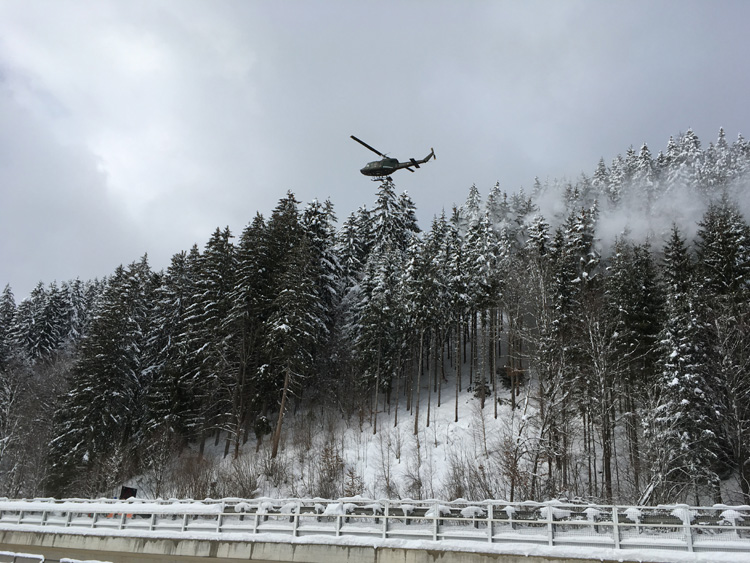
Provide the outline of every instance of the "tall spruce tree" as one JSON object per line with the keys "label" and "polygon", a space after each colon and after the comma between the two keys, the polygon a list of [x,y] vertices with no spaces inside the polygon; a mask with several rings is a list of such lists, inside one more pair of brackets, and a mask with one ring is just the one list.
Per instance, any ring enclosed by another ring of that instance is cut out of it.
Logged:
{"label": "tall spruce tree", "polygon": [[716,394],[716,381],[709,369],[708,331],[701,302],[698,297],[693,265],[684,241],[677,227],[673,227],[671,236],[664,250],[664,276],[666,287],[666,320],[661,337],[661,373],[654,393],[655,404],[647,423],[647,438],[650,447],[651,481],[642,499],[659,500],[685,498],[689,493],[698,505],[701,494],[718,495],[718,477],[715,472],[715,462],[717,458],[716,431],[719,421],[719,407]]}
{"label": "tall spruce tree", "polygon": [[713,465],[714,471],[724,478],[734,471],[739,477],[742,494],[747,498],[750,488],[750,463],[747,458],[750,447],[750,411],[747,400],[750,396],[750,385],[747,341],[750,336],[750,307],[747,302],[750,295],[750,229],[734,204],[725,193],[720,200],[710,204],[699,226],[697,244],[698,270],[698,284],[703,298],[705,323],[710,327],[708,348],[710,372],[715,377],[718,409],[722,414],[721,421],[715,428],[717,458]]}
{"label": "tall spruce tree", "polygon": [[271,360],[270,369],[273,375],[283,381],[280,386],[279,411],[272,444],[272,457],[276,457],[278,452],[286,406],[289,395],[299,388],[300,380],[307,376],[313,363],[314,351],[327,331],[325,323],[325,311],[319,298],[316,294],[314,265],[311,260],[310,251],[307,240],[303,237],[289,254],[285,263],[283,273],[278,281],[278,292],[273,304],[273,310],[267,322],[267,345],[271,351]]}
{"label": "tall spruce tree", "polygon": [[138,457],[131,441],[141,422],[143,403],[143,351],[146,347],[147,330],[150,311],[153,305],[154,278],[145,256],[127,268],[119,267],[108,281],[91,324],[89,337],[82,342],[79,358],[71,375],[70,388],[54,418],[55,436],[50,445],[50,461],[52,468],[51,492],[58,494],[74,491],[83,491],[87,494],[103,493],[114,484],[128,477],[138,466]]}
{"label": "tall spruce tree", "polygon": [[191,260],[186,252],[180,252],[172,257],[170,265],[154,293],[154,304],[151,327],[145,352],[146,360],[144,371],[145,386],[144,393],[144,420],[139,432],[139,443],[147,451],[158,441],[157,437],[167,435],[180,442],[193,438],[189,427],[197,407],[189,385],[186,380],[198,367],[191,366],[187,338],[190,329],[187,317],[195,291],[196,260]]}
{"label": "tall spruce tree", "polygon": [[195,282],[195,294],[192,298],[188,314],[192,327],[192,349],[195,355],[192,359],[198,369],[193,375],[192,392],[196,394],[201,404],[195,425],[201,428],[201,454],[208,434],[213,433],[218,444],[221,432],[227,430],[231,407],[231,383],[234,379],[233,366],[230,360],[230,335],[225,328],[225,319],[229,316],[235,273],[235,249],[231,241],[232,235],[228,227],[224,229],[216,229],[207,243],[197,263]]}
{"label": "tall spruce tree", "polygon": [[659,334],[663,321],[663,297],[649,243],[635,244],[623,238],[616,242],[613,255],[610,260],[604,289],[609,316],[613,327],[612,342],[621,365],[615,389],[618,394],[622,418],[626,433],[633,491],[640,492],[642,483],[641,440],[642,415],[648,400],[647,390],[655,384],[657,372]]}
{"label": "tall spruce tree", "polygon": [[5,371],[9,362],[13,348],[11,341],[11,330],[13,325],[16,312],[16,305],[13,293],[10,286],[6,285],[0,298],[0,373]]}
{"label": "tall spruce tree", "polygon": [[320,321],[325,325],[325,331],[316,335],[315,347],[313,351],[313,367],[309,384],[312,399],[328,400],[330,392],[336,388],[340,374],[338,370],[335,340],[338,336],[338,325],[340,321],[339,310],[345,283],[342,277],[342,270],[337,251],[336,217],[330,199],[323,203],[314,200],[307,206],[302,215],[301,220],[304,236],[309,248],[311,268],[316,297],[319,303],[316,308],[321,316]]}
{"label": "tall spruce tree", "polygon": [[237,250],[237,273],[235,285],[231,298],[232,308],[225,324],[226,329],[232,335],[231,356],[235,365],[233,371],[237,376],[232,395],[232,419],[235,457],[239,455],[240,440],[245,441],[250,427],[256,428],[260,434],[266,428],[265,407],[268,397],[258,377],[262,367],[268,363],[268,353],[265,346],[266,338],[266,324],[273,298],[273,288],[271,284],[267,224],[262,215],[258,214],[242,232]]}

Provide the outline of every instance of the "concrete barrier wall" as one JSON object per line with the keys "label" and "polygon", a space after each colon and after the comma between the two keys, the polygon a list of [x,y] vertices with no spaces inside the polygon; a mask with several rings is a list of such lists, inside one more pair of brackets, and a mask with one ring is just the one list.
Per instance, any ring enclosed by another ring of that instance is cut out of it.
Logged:
{"label": "concrete barrier wall", "polygon": [[[212,561],[219,563],[246,563],[250,561],[258,563],[580,563],[586,560],[562,558],[435,550],[294,543],[251,542],[241,541],[118,537],[15,531],[0,531],[0,550],[43,554],[47,559],[58,560],[65,557],[84,560],[91,559],[116,563],[194,563]],[[627,556],[624,552],[618,562],[628,562]]]}

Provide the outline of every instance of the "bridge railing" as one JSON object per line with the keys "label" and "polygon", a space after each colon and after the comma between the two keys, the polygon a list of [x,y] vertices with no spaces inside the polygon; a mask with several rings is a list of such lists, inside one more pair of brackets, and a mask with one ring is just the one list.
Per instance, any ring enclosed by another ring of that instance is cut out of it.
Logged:
{"label": "bridge railing", "polygon": [[428,540],[441,542],[472,541],[492,544],[508,542],[556,546],[602,547],[617,549],[660,549],[750,553],[750,506],[691,507],[684,505],[667,505],[652,507],[589,505],[556,502],[540,503],[533,502],[513,503],[498,501],[469,502],[463,501],[370,500],[357,497],[337,500],[315,499],[232,499],[188,501],[174,499],[154,501],[132,499],[128,501],[69,499],[0,500],[0,529],[18,528],[56,532],[92,530],[95,534],[189,534],[193,537],[215,538],[217,534],[269,534],[297,537],[316,536]]}

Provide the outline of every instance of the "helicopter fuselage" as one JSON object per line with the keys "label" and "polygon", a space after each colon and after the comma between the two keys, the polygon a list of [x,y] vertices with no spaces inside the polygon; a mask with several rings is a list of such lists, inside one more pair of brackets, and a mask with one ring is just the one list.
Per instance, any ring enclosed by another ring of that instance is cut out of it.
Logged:
{"label": "helicopter fuselage", "polygon": [[387,176],[400,168],[408,165],[400,166],[398,159],[392,158],[386,158],[382,160],[370,162],[363,168],[360,171],[363,175],[380,177],[381,176]]}

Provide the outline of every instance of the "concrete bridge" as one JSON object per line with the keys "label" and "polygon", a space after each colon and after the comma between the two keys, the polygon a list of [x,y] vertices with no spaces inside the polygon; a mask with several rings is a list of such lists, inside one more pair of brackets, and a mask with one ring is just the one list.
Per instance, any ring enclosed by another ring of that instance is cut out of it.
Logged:
{"label": "concrete bridge", "polygon": [[[141,538],[110,537],[36,532],[15,532],[5,531],[0,533],[0,549],[22,553],[33,553],[43,555],[46,561],[58,561],[64,558],[104,561],[115,563],[203,563],[213,561],[220,563],[276,562],[315,563],[579,563],[586,560],[576,558],[494,553],[486,553],[390,547],[258,542],[185,539]],[[629,561],[619,558],[604,561]]]}
{"label": "concrete bridge", "polygon": [[750,560],[750,526],[741,526],[750,516],[750,507],[601,507],[532,503],[380,501],[349,499],[334,501],[296,499],[281,501],[268,499],[207,501],[129,502],[38,499],[34,501],[0,501],[0,551],[34,553],[54,562],[64,558],[130,563],[212,561],[227,563],[247,562],[342,563],[569,563],[576,561],[682,561],[714,563]]}

